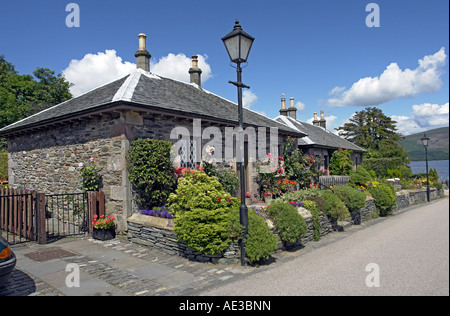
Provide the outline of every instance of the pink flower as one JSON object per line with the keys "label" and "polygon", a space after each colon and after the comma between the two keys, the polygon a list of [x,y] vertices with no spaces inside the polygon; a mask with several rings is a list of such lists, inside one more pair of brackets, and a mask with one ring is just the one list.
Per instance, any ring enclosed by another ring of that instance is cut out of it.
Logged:
{"label": "pink flower", "polygon": [[83,163],[81,161],[78,165],[79,168],[82,168],[83,167]]}
{"label": "pink flower", "polygon": [[94,161],[94,158],[91,157],[89,160],[92,162]]}

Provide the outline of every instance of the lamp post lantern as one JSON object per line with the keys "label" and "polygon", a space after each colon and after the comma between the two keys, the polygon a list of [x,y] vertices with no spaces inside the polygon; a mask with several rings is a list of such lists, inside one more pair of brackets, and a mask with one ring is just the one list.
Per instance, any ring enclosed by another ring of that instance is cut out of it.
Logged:
{"label": "lamp post lantern", "polygon": [[241,260],[241,265],[247,265],[245,258],[245,240],[248,230],[248,210],[245,204],[245,186],[244,145],[243,122],[242,88],[251,88],[242,83],[242,72],[241,63],[246,63],[254,38],[242,30],[242,28],[237,19],[234,28],[229,34],[225,35],[222,39],[232,63],[236,63],[237,77],[237,81],[228,81],[238,88],[238,115],[239,125],[238,129],[239,141],[239,150],[240,174],[240,194],[241,198],[240,213],[240,222],[244,229],[243,237],[240,242]]}
{"label": "lamp post lantern", "polygon": [[425,132],[424,135],[423,139],[422,137],[421,140],[423,145],[425,149],[426,167],[427,186],[427,202],[430,202],[430,195],[429,178],[428,165],[428,161],[427,146],[428,148],[430,138],[426,136]]}

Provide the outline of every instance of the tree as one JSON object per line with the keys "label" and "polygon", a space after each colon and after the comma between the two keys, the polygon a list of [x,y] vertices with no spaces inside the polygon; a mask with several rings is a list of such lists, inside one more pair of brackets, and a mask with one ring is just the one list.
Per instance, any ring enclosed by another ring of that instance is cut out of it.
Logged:
{"label": "tree", "polygon": [[396,122],[382,113],[381,109],[374,107],[366,107],[368,108],[354,114],[349,123],[346,123],[342,126],[336,129],[339,133],[342,136],[346,139],[359,146],[368,149],[379,150],[382,141],[394,144],[403,138],[401,134],[397,133]]}
{"label": "tree", "polygon": [[55,72],[47,68],[37,68],[33,73],[34,77],[31,75],[19,75],[12,64],[4,59],[4,55],[0,55],[0,128],[4,127],[26,117],[67,100],[73,97],[69,91],[70,85],[61,74],[55,75]]}

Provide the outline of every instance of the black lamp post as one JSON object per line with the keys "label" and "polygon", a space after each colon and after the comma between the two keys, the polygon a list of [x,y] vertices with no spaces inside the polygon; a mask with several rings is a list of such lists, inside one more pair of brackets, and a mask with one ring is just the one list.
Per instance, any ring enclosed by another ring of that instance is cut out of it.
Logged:
{"label": "black lamp post", "polygon": [[240,216],[240,222],[244,227],[244,231],[243,236],[240,242],[241,258],[241,265],[247,265],[245,258],[245,246],[244,241],[248,231],[248,210],[245,204],[245,186],[244,145],[243,122],[242,88],[251,88],[242,83],[242,72],[241,63],[246,63],[254,38],[242,30],[238,20],[236,20],[234,28],[231,32],[222,38],[230,58],[231,62],[236,63],[237,75],[237,81],[228,81],[238,88],[238,108],[239,130],[239,137],[240,155],[239,159],[240,165],[240,191],[241,195]]}
{"label": "black lamp post", "polygon": [[421,140],[423,145],[425,149],[426,164],[426,168],[427,186],[427,202],[430,202],[430,192],[429,181],[428,162],[428,158],[427,149],[430,138],[426,136],[425,132],[424,135],[423,139],[422,137]]}

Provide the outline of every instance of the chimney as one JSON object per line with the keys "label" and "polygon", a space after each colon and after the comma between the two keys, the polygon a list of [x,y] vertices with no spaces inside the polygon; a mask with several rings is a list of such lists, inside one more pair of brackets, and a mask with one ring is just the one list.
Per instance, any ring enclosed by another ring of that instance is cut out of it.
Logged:
{"label": "chimney", "polygon": [[319,126],[319,121],[318,119],[317,112],[314,112],[314,118],[313,122],[312,122],[314,126]]}
{"label": "chimney", "polygon": [[297,110],[294,105],[294,99],[292,96],[290,99],[290,108],[288,110],[288,114],[291,118],[296,119],[296,112]]}
{"label": "chimney", "polygon": [[326,129],[326,121],[324,117],[324,110],[322,110],[321,109],[320,114],[319,126],[325,129]]}
{"label": "chimney", "polygon": [[201,90],[201,75],[202,71],[199,67],[198,69],[198,56],[194,55],[193,57],[192,55],[192,66],[189,70],[190,78],[190,82],[193,83],[195,83]]}
{"label": "chimney", "polygon": [[284,93],[283,93],[281,98],[281,102],[282,106],[280,112],[279,110],[280,114],[280,115],[285,116],[287,116],[288,110],[287,112],[285,101]]}
{"label": "chimney", "polygon": [[139,36],[139,49],[135,54],[136,60],[137,62],[137,66],[138,70],[139,68],[144,70],[148,72],[150,71],[150,62],[151,54],[147,51],[146,46],[146,35],[142,33],[141,33],[137,36]]}

